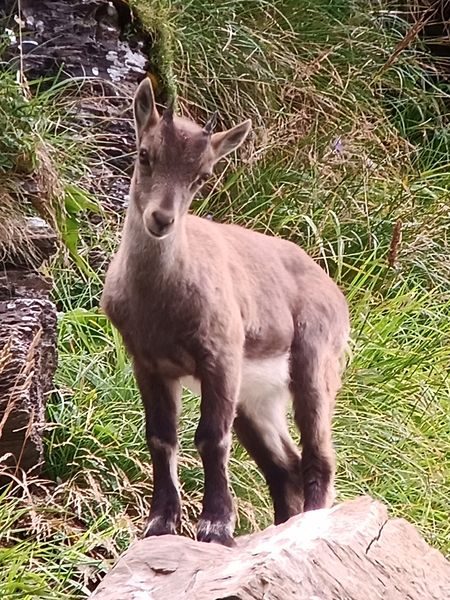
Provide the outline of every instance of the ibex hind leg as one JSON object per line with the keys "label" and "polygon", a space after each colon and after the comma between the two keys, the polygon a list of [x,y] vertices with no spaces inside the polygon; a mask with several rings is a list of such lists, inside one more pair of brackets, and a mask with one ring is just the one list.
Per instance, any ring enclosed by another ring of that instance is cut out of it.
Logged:
{"label": "ibex hind leg", "polygon": [[274,523],[278,524],[286,521],[292,516],[301,512],[303,507],[303,496],[301,478],[301,461],[299,453],[294,450],[292,440],[286,440],[285,452],[281,456],[277,454],[261,439],[260,432],[257,424],[243,413],[239,411],[234,424],[235,431],[240,442],[255,461],[265,478],[271,495],[274,508]]}
{"label": "ibex hind leg", "polygon": [[275,524],[282,523],[292,516],[301,512],[303,508],[303,489],[301,473],[301,460],[300,453],[289,434],[286,418],[287,390],[277,390],[270,387],[266,390],[260,388],[258,395],[254,393],[256,388],[252,387],[248,394],[240,399],[240,403],[234,423],[234,429],[240,442],[255,461],[265,478],[273,501]]}
{"label": "ibex hind leg", "polygon": [[302,471],[304,491],[304,511],[330,507],[334,500],[335,453],[333,448],[331,424],[336,395],[340,386],[341,356],[334,350],[332,345],[319,337],[315,337],[312,331],[305,327],[297,336],[292,350],[291,365],[291,386],[294,404],[294,417],[301,434],[302,452]]}

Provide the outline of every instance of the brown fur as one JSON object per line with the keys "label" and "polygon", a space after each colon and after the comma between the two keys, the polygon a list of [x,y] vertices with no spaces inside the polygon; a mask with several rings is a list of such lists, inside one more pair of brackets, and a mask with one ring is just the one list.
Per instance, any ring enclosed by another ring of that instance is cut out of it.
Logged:
{"label": "brown fur", "polygon": [[[274,499],[277,523],[300,511],[303,501],[306,511],[331,503],[334,467],[331,439],[331,415],[340,380],[340,363],[349,332],[348,309],[342,293],[324,271],[302,250],[290,242],[231,225],[219,224],[187,214],[192,197],[201,185],[195,178],[211,171],[216,161],[240,145],[251,128],[248,121],[226,132],[211,134],[195,124],[167,113],[159,117],[148,81],[139,85],[134,104],[139,157],[132,180],[130,201],[121,244],[108,270],[101,307],[121,333],[135,365],[136,376],[146,410],[149,446],[153,461],[155,491],[147,534],[174,532],[181,518],[179,500],[169,463],[175,461],[177,408],[181,394],[180,378],[193,375],[202,385],[201,416],[196,436],[205,471],[205,494],[197,539],[232,544],[233,510],[228,483],[227,462],[243,361],[289,354],[295,414],[302,436],[303,462],[289,438],[283,442],[287,452],[282,465],[275,465],[270,447],[258,443],[258,426],[247,419],[244,404],[235,425],[240,438],[264,472]],[[287,499],[277,490],[277,477]]]}

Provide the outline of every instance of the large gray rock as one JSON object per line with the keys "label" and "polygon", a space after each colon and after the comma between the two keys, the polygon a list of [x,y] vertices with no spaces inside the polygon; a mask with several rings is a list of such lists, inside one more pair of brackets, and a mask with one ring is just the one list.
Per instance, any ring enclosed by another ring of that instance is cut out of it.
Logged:
{"label": "large gray rock", "polygon": [[311,512],[294,517],[284,524],[237,540],[237,546],[231,549],[212,544],[199,543],[183,537],[169,536],[145,539],[134,543],[107,575],[92,596],[93,600],[287,600],[450,600],[450,563],[437,551],[428,546],[412,525],[402,519],[389,519],[385,506],[365,496],[330,509]]}
{"label": "large gray rock", "polygon": [[[0,471],[3,479],[7,472],[15,472],[19,468],[28,472],[38,473],[43,459],[43,447],[42,436],[45,424],[45,405],[47,396],[51,389],[56,365],[56,309],[49,296],[52,285],[50,280],[35,270],[23,265],[7,269],[5,265],[18,264],[21,254],[5,257],[0,275]],[[41,219],[31,219],[26,223],[29,228],[28,243],[28,255],[38,265],[56,250],[56,235]]]}

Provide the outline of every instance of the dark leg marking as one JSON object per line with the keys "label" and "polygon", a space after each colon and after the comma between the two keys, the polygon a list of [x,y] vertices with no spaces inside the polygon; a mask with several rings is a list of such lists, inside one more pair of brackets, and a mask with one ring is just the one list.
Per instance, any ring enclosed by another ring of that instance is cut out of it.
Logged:
{"label": "dark leg marking", "polygon": [[[300,453],[286,430],[280,431],[274,428],[272,422],[260,423],[250,417],[242,410],[238,410],[237,416],[234,422],[234,429],[240,442],[255,461],[265,478],[271,495],[274,507],[274,524],[280,524],[303,510],[303,490]],[[267,443],[267,439],[263,434],[269,433],[277,443],[272,446]],[[282,453],[274,448],[282,448]]]}
{"label": "dark leg marking", "polygon": [[229,489],[228,470],[228,462],[232,436],[231,431],[234,418],[239,371],[233,366],[227,369],[217,366],[212,373],[205,374],[202,378],[201,416],[195,437],[195,442],[202,460],[205,480],[202,512],[197,527],[197,540],[205,542],[215,542],[227,546],[234,545],[233,536],[235,517],[232,497]]}
{"label": "dark leg marking", "polygon": [[328,507],[332,505],[334,498],[335,455],[332,443],[331,421],[337,392],[340,385],[340,370],[339,359],[329,346],[318,339],[311,341],[304,331],[301,337],[299,335],[293,350],[291,366],[292,374],[292,391],[294,399],[294,417],[301,434],[302,449],[302,466],[304,485],[305,511]]}
{"label": "dark leg marking", "polygon": [[136,362],[134,366],[136,378],[141,394],[145,410],[146,424],[146,437],[152,460],[153,468],[153,494],[149,519],[143,536],[175,534],[180,524],[181,518],[181,504],[176,471],[177,467],[177,428],[181,391],[181,386],[178,380],[167,379],[149,372]]}

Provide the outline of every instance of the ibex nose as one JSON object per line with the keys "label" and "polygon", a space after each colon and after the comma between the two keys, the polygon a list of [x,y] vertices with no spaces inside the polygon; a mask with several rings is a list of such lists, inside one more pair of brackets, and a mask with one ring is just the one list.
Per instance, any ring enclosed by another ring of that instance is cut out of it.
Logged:
{"label": "ibex nose", "polygon": [[157,229],[157,233],[161,234],[165,233],[168,228],[174,223],[174,218],[173,214],[160,210],[155,210],[152,214],[153,220]]}

